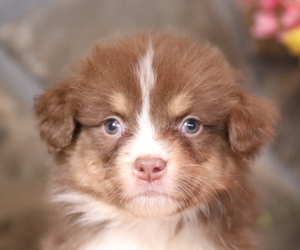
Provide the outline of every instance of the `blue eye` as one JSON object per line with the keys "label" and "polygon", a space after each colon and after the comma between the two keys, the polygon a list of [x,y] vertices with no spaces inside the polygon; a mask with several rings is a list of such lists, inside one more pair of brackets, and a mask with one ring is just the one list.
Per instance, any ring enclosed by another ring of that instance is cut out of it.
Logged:
{"label": "blue eye", "polygon": [[105,128],[105,130],[107,134],[112,135],[117,134],[122,132],[122,129],[121,125],[118,120],[114,119],[111,119],[107,121],[104,126]]}
{"label": "blue eye", "polygon": [[181,130],[183,133],[194,134],[195,134],[200,131],[201,127],[201,125],[199,121],[193,118],[189,118],[185,120],[182,124]]}

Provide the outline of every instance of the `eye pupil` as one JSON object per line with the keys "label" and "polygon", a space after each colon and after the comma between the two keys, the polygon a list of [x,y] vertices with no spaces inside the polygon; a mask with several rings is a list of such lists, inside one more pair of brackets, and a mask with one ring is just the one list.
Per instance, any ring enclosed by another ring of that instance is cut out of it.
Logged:
{"label": "eye pupil", "polygon": [[109,134],[116,134],[121,132],[121,128],[120,123],[116,120],[110,120],[106,122],[105,127],[105,131]]}
{"label": "eye pupil", "polygon": [[188,121],[190,122],[186,122],[186,127],[190,130],[195,130],[196,126],[196,123],[193,121]]}
{"label": "eye pupil", "polygon": [[194,134],[198,132],[200,129],[200,124],[197,120],[193,119],[188,119],[183,123],[182,128],[182,132],[190,134]]}

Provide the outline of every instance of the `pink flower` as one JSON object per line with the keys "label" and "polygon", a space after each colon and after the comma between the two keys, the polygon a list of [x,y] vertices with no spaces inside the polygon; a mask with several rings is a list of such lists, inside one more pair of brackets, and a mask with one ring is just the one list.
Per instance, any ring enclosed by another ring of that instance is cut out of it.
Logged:
{"label": "pink flower", "polygon": [[251,26],[251,31],[252,35],[256,38],[263,39],[268,38],[274,35],[278,29],[278,23],[275,14],[271,11],[263,10],[259,10],[254,13],[254,23],[252,27]]}
{"label": "pink flower", "polygon": [[283,5],[287,6],[288,5],[298,5],[299,7],[300,3],[300,0],[280,0],[282,4]]}
{"label": "pink flower", "polygon": [[259,6],[263,9],[266,10],[271,10],[279,6],[277,5],[280,5],[280,0],[260,0]]}
{"label": "pink flower", "polygon": [[281,21],[285,29],[286,28],[292,28],[299,25],[300,23],[300,1],[299,3],[295,2],[290,2],[285,5],[285,8],[283,13],[281,17]]}

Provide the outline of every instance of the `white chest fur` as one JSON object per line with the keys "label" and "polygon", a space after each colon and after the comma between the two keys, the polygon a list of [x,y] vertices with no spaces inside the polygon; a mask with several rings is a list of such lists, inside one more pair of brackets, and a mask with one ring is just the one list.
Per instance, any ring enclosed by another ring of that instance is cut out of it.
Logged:
{"label": "white chest fur", "polygon": [[175,232],[177,223],[179,218],[171,218],[173,219],[159,220],[143,220],[137,219],[133,221],[129,219],[122,222],[116,222],[111,224],[103,231],[95,236],[86,244],[80,250],[170,250],[168,249],[177,250],[214,250],[217,248],[210,242],[209,242],[203,231],[196,222],[191,220],[184,223],[177,233]]}
{"label": "white chest fur", "polygon": [[[191,211],[183,215],[179,215],[162,219],[140,219],[131,215],[126,214],[119,210],[100,201],[96,201],[84,195],[72,192],[68,193],[53,196],[53,201],[58,203],[63,202],[72,205],[72,212],[83,212],[84,215],[78,223],[88,226],[92,226],[98,223],[109,220],[111,222],[100,232],[87,240],[86,243],[78,250],[188,250],[217,250],[216,246],[208,239],[206,231],[202,230],[197,219],[197,213]],[[179,223],[181,221],[184,223]]]}
{"label": "white chest fur", "polygon": [[156,224],[156,226],[150,225],[143,227],[146,225],[136,225],[136,228],[129,227],[117,228],[120,230],[112,229],[108,230],[105,235],[101,234],[97,235],[88,243],[81,248],[81,250],[170,250],[168,249],[177,250],[214,250],[216,249],[211,242],[208,242],[198,229],[191,227],[184,227],[175,237],[170,239],[170,236],[167,228],[163,225]]}

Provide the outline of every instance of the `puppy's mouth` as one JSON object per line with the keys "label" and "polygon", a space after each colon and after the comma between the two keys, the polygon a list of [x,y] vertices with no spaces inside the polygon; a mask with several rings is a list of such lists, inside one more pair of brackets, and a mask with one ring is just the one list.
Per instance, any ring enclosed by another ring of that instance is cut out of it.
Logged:
{"label": "puppy's mouth", "polygon": [[144,190],[139,192],[132,197],[135,198],[149,198],[162,197],[166,197],[170,198],[170,196],[164,192],[157,190],[153,188],[148,188]]}
{"label": "puppy's mouth", "polygon": [[171,189],[167,189],[165,181],[162,179],[160,179],[153,182],[147,182],[139,180],[137,180],[132,191],[131,195],[133,199],[133,200],[141,198],[171,198],[169,192],[167,192]]}
{"label": "puppy's mouth", "polygon": [[168,193],[153,187],[149,187],[138,191],[131,195],[131,198],[127,200],[126,209],[129,210],[132,214],[143,217],[152,218],[169,215],[175,213],[178,206],[176,199],[172,198]]}

